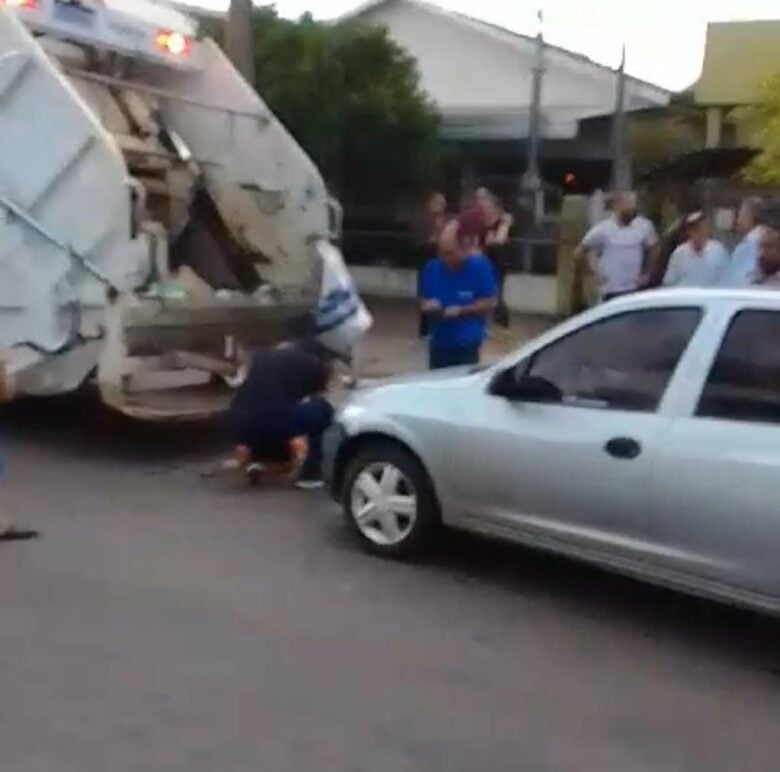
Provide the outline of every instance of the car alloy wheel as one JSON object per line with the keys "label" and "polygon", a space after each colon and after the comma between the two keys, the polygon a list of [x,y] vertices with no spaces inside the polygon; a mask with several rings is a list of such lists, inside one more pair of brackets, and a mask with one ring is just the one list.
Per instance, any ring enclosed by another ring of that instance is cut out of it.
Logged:
{"label": "car alloy wheel", "polygon": [[388,547],[400,544],[411,534],[415,527],[418,515],[418,497],[414,485],[401,469],[388,461],[376,461],[364,467],[355,478],[352,485],[350,507],[355,524],[366,539],[379,547]]}

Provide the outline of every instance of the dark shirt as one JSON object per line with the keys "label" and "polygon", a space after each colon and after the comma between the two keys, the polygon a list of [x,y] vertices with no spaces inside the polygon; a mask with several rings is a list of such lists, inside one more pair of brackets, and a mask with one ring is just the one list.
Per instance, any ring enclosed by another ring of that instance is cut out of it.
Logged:
{"label": "dark shirt", "polygon": [[274,451],[283,449],[290,436],[291,418],[294,407],[304,399],[326,390],[329,374],[327,366],[317,357],[294,348],[279,348],[259,351],[254,355],[247,378],[234,395],[229,412],[230,421],[239,440],[255,446],[261,443],[268,447],[269,457],[275,455]]}

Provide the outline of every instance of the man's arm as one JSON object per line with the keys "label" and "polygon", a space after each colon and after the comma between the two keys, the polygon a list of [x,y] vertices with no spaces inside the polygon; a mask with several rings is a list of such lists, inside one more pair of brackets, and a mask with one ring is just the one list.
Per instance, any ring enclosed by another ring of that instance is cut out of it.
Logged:
{"label": "man's arm", "polygon": [[598,254],[603,245],[603,223],[599,223],[591,228],[586,234],[579,245],[575,248],[574,255],[575,259],[579,260],[584,258],[587,259],[591,267],[595,269],[599,254]]}
{"label": "man's arm", "polygon": [[652,284],[653,278],[658,272],[658,268],[660,260],[660,246],[656,244],[654,245],[645,247],[639,284],[639,288],[647,288]]}
{"label": "man's arm", "polygon": [[494,234],[490,234],[490,235],[486,242],[490,245],[502,246],[508,243],[511,229],[514,223],[514,219],[512,215],[508,213],[504,213],[501,217],[499,224]]}
{"label": "man's arm", "polygon": [[419,300],[421,310],[424,314],[431,315],[436,315],[442,312],[442,304],[436,297],[436,291],[432,263],[429,261],[424,268],[420,281]]}
{"label": "man's arm", "polygon": [[445,318],[458,318],[474,316],[479,317],[487,316],[497,306],[497,297],[480,299],[466,306],[457,306],[446,308],[443,314]]}
{"label": "man's arm", "polygon": [[335,371],[333,363],[312,354],[306,353],[305,360],[301,359],[300,366],[304,373],[303,378],[305,394],[306,398],[316,397],[325,395],[329,390]]}
{"label": "man's arm", "polygon": [[681,251],[682,245],[679,245],[671,255],[667,269],[662,282],[663,286],[676,286],[681,280],[682,276],[681,265],[682,255]]}
{"label": "man's arm", "polygon": [[643,257],[639,288],[645,288],[649,286],[653,275],[657,268],[660,255],[660,247],[658,235],[652,223],[648,221],[648,232],[643,245]]}
{"label": "man's arm", "polygon": [[475,279],[475,294],[476,298],[472,303],[462,306],[455,306],[444,309],[444,318],[472,317],[485,317],[497,306],[498,289],[492,265],[486,258],[480,258]]}

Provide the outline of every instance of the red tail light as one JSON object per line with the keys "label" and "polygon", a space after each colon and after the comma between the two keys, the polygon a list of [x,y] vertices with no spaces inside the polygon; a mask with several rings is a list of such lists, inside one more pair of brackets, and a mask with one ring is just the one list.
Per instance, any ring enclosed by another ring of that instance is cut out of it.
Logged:
{"label": "red tail light", "polygon": [[[175,31],[163,30],[158,33],[155,39],[156,44],[159,49],[165,53],[177,56],[185,56],[189,55],[192,45],[192,41],[187,37],[181,33]],[[30,0],[34,2],[37,0]]]}
{"label": "red tail light", "polygon": [[37,6],[37,0],[0,0],[0,6],[5,6],[11,8],[19,8],[29,10],[34,10]]}

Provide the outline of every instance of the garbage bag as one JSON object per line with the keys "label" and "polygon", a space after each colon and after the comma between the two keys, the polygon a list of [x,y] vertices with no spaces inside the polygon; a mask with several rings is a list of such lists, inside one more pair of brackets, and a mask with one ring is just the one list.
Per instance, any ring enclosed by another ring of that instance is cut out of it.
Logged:
{"label": "garbage bag", "polygon": [[319,303],[314,315],[316,336],[320,343],[343,358],[351,360],[356,343],[372,328],[373,318],[361,299],[340,251],[331,242],[321,241],[317,247],[323,263],[322,284]]}

